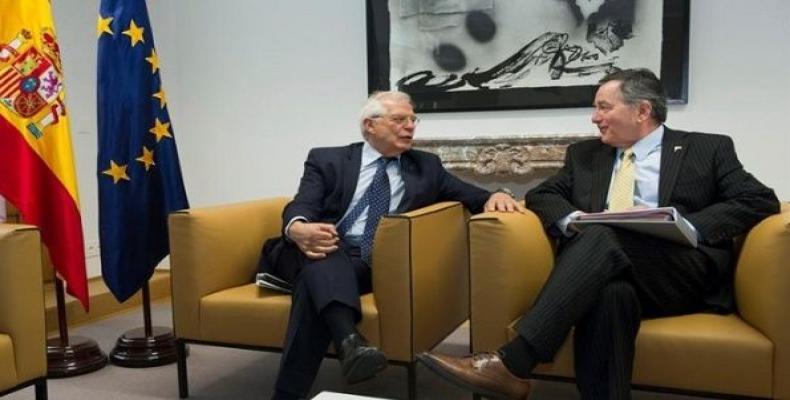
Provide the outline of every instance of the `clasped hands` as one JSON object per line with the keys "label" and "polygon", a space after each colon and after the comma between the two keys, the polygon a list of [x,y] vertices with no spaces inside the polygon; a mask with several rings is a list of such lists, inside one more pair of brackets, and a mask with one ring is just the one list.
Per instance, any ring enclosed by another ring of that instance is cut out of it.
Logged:
{"label": "clasped hands", "polygon": [[338,249],[339,237],[335,225],[328,223],[312,223],[304,221],[295,221],[291,225],[287,233],[288,237],[292,240],[307,257],[311,259],[322,259]]}

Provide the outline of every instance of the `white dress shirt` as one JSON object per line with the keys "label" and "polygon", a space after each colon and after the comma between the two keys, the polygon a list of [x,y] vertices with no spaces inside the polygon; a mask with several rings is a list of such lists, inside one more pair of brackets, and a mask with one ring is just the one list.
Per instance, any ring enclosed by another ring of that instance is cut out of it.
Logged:
{"label": "white dress shirt", "polygon": [[[360,200],[363,195],[372,182],[377,167],[376,161],[383,156],[365,141],[362,148],[360,171],[355,191],[351,201],[343,216],[336,224],[337,227],[341,223]],[[396,210],[402,199],[405,191],[405,186],[402,178],[400,164],[400,155],[395,162],[388,163],[387,171],[390,187],[390,196],[389,213],[393,213]],[[368,210],[366,208],[353,224],[347,233],[345,238],[348,242],[356,243],[357,239],[364,232],[364,228],[367,221]],[[291,226],[295,221],[302,221],[311,222],[302,216],[296,216],[290,220],[286,226],[285,232],[288,233]]]}
{"label": "white dress shirt", "polygon": [[[372,182],[377,168],[377,160],[383,156],[365,141],[362,149],[360,171],[355,191],[351,201],[343,217],[337,222],[336,226],[340,225],[349,213],[356,205],[360,200]],[[401,173],[399,155],[396,162],[389,163],[387,167],[387,172],[390,188],[390,196],[389,213],[393,213],[397,208],[404,195],[405,188]],[[365,225],[367,221],[368,210],[366,208],[353,224],[346,235],[347,239],[352,242],[358,237],[363,234]]]}
{"label": "white dress shirt", "polygon": [[[664,125],[659,125],[655,130],[638,141],[631,147],[634,153],[635,181],[634,206],[653,208],[658,207],[658,190],[660,174],[662,141],[664,133]],[[555,223],[556,227],[566,236],[571,236],[573,232],[568,232],[567,228],[569,223],[584,212],[580,211],[574,211]],[[622,163],[622,155],[625,149],[619,148],[617,150],[607,197],[608,204],[615,176]],[[686,219],[681,216],[684,222],[696,232],[695,228]]]}

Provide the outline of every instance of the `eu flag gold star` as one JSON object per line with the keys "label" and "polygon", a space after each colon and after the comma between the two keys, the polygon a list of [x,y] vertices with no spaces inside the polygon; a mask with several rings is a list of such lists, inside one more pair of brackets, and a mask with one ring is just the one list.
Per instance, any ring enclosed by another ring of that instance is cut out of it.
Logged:
{"label": "eu flag gold star", "polygon": [[150,57],[146,57],[145,60],[151,64],[152,70],[152,74],[156,73],[156,72],[159,68],[159,60],[157,55],[155,51],[152,47],[151,51],[151,55]]}
{"label": "eu flag gold star", "polygon": [[114,185],[116,184],[121,180],[125,180],[129,181],[130,179],[126,172],[127,168],[127,165],[120,165],[116,164],[112,159],[110,162],[110,168],[101,172],[104,174],[112,177]]}
{"label": "eu flag gold star", "polygon": [[144,42],[143,34],[144,30],[144,27],[139,27],[135,24],[134,20],[131,20],[128,30],[121,32],[125,35],[129,36],[131,41],[131,46],[133,47],[139,42]]}
{"label": "eu flag gold star", "polygon": [[164,108],[166,104],[166,96],[164,90],[160,88],[158,92],[153,94],[152,97],[158,98],[160,101],[160,108]]}
{"label": "eu flag gold star", "polygon": [[148,131],[155,135],[157,143],[164,137],[168,137],[172,138],[172,136],[169,132],[170,122],[162,123],[157,117],[155,121],[155,126]]}
{"label": "eu flag gold star", "polygon": [[150,167],[154,165],[155,165],[154,159],[153,158],[154,152],[143,146],[143,153],[140,157],[136,158],[136,161],[138,161],[144,164],[146,172],[147,171],[149,171]]}
{"label": "eu flag gold star", "polygon": [[97,32],[97,37],[100,37],[103,33],[107,33],[114,36],[114,33],[109,26],[114,18],[112,17],[107,17],[105,18],[99,15],[96,28]]}

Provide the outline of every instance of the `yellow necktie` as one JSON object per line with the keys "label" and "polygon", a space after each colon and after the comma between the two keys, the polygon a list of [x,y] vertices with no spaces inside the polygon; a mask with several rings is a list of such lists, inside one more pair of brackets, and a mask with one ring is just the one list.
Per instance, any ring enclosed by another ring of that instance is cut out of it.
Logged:
{"label": "yellow necktie", "polygon": [[610,194],[609,205],[609,211],[621,211],[630,208],[634,206],[635,167],[634,162],[634,154],[632,149],[628,148],[622,154],[622,158],[619,169],[616,173]]}

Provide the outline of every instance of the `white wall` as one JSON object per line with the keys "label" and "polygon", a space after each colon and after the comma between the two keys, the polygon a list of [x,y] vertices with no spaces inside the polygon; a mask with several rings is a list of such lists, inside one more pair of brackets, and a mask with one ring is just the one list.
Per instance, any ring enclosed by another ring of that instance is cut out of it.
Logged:
{"label": "white wall", "polygon": [[[356,113],[367,92],[364,1],[308,2],[237,0],[229,10],[209,0],[188,0],[190,8],[177,13],[177,23],[180,99],[177,126],[189,193],[194,205],[294,193],[306,151],[313,145],[341,144],[358,139]],[[790,17],[790,2],[783,0],[752,2],[744,0],[693,0],[691,14],[690,104],[671,108],[668,124],[676,128],[727,133],[734,137],[743,163],[784,198],[790,198],[790,182],[782,179],[789,166],[786,155],[790,149],[788,125],[779,117],[790,110],[790,49],[788,21]],[[425,114],[417,133],[423,137],[459,137],[511,134],[582,133],[593,132],[587,107],[573,109]],[[761,154],[761,145],[767,145],[768,154]]]}
{"label": "white wall", "polygon": [[[338,145],[359,139],[356,114],[367,92],[364,1],[214,0],[148,0],[169,105],[191,205],[198,206],[294,193],[308,148],[320,145]],[[734,138],[741,159],[747,168],[785,199],[790,199],[790,181],[783,178],[790,169],[790,125],[786,116],[790,111],[790,2],[783,0],[692,0],[691,5],[690,83],[689,105],[670,107],[668,125],[674,128],[726,133]],[[87,242],[97,241],[95,157],[96,151],[95,96],[95,23],[98,1],[53,1],[64,62]],[[588,108],[569,109],[425,114],[417,133],[423,137],[465,137],[510,134],[593,133]],[[95,264],[88,273],[96,275]]]}

